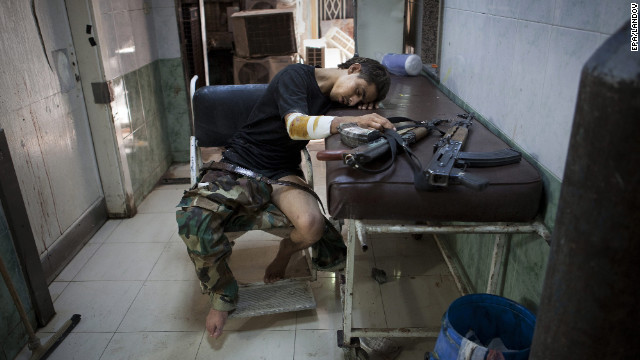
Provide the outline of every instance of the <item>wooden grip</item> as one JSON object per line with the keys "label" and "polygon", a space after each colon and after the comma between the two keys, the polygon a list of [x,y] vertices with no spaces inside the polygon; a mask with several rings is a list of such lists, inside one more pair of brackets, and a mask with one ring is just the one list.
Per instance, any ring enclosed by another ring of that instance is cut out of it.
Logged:
{"label": "wooden grip", "polygon": [[323,151],[318,151],[316,155],[317,160],[324,161],[329,161],[342,160],[342,154],[347,153],[350,151],[348,150],[321,150]]}
{"label": "wooden grip", "polygon": [[457,126],[454,133],[453,134],[451,140],[453,141],[457,141],[463,143],[467,136],[468,132],[468,128],[464,126]]}

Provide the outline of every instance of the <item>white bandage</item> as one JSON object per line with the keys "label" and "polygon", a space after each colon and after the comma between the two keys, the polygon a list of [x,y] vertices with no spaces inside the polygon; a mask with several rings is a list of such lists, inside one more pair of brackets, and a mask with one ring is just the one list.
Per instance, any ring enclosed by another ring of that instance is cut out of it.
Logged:
{"label": "white bandage", "polygon": [[333,116],[311,116],[298,113],[291,113],[286,116],[286,125],[288,133],[291,139],[296,140],[303,140],[320,139],[325,138],[331,134],[331,124],[334,118]]}

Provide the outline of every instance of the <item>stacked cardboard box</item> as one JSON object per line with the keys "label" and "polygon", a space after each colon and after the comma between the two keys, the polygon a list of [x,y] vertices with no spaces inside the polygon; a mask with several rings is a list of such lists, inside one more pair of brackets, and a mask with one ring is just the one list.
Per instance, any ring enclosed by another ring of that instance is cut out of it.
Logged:
{"label": "stacked cardboard box", "polygon": [[231,17],[235,47],[234,64],[234,80],[236,84],[257,83],[268,83],[281,69],[295,61],[297,50],[293,11],[286,9],[270,9],[268,10],[252,10],[236,12]]}

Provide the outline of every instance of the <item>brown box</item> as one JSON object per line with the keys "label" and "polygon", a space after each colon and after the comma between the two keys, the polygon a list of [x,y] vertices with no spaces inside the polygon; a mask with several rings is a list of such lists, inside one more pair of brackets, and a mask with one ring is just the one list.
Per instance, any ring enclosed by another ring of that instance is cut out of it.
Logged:
{"label": "brown box", "polygon": [[245,5],[244,9],[249,10],[271,9],[276,9],[278,4],[278,0],[245,0]]}
{"label": "brown box", "polygon": [[295,63],[295,55],[285,55],[283,56],[270,56],[262,58],[243,58],[234,56],[233,60],[234,84],[251,84],[268,83],[281,70],[288,65]]}
{"label": "brown box", "polygon": [[232,33],[228,32],[215,32],[213,33],[209,33],[207,39],[209,49],[233,49],[233,37]]}
{"label": "brown box", "polygon": [[235,13],[231,16],[235,46],[235,55],[244,58],[257,57],[261,57],[273,55],[289,55],[297,52],[293,11],[288,9],[275,9],[273,10],[261,10],[243,11]]}

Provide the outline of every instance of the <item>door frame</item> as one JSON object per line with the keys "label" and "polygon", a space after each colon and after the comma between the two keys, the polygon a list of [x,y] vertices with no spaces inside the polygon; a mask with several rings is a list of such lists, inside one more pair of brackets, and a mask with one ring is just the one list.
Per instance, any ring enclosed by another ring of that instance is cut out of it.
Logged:
{"label": "door frame", "polygon": [[106,78],[101,53],[101,47],[95,24],[95,12],[92,0],[64,0],[77,59],[81,82],[96,158],[108,214],[111,218],[124,218],[134,216],[136,211],[130,174],[124,146],[117,135],[118,130],[114,124],[111,105],[113,98],[113,92],[111,81]]}

